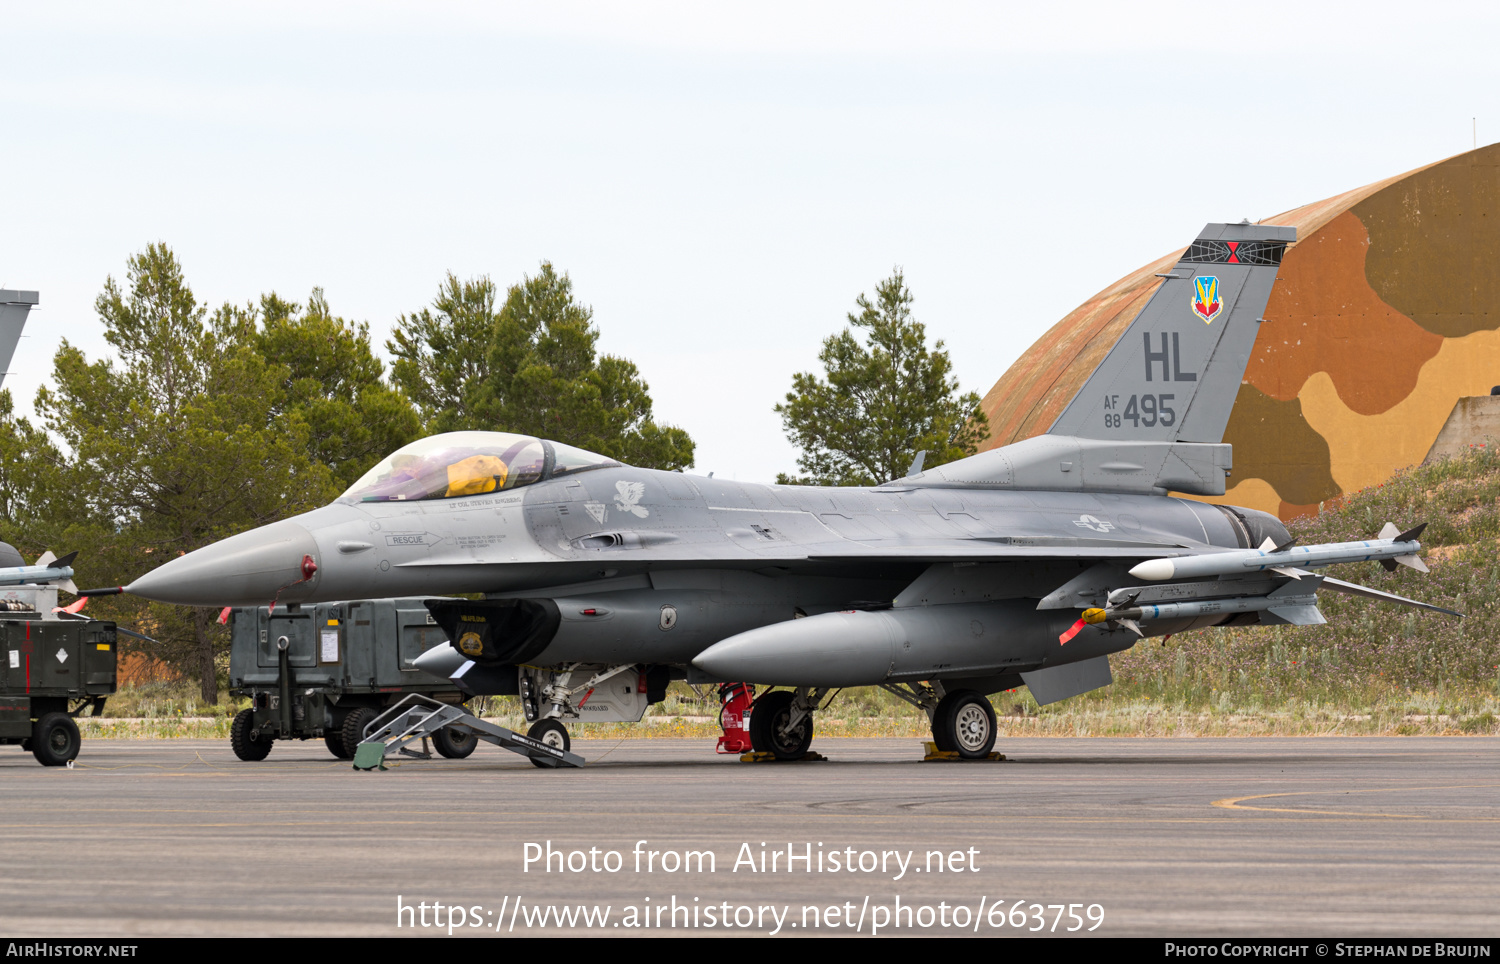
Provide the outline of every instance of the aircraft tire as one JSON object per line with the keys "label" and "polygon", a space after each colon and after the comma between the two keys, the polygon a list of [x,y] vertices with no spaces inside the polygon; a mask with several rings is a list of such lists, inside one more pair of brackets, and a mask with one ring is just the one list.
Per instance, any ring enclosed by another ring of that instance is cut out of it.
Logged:
{"label": "aircraft tire", "polygon": [[239,712],[232,721],[230,734],[231,746],[236,756],[242,761],[253,762],[264,760],[270,752],[273,740],[266,738],[257,739],[254,733],[254,711],[248,708]]}
{"label": "aircraft tire", "polygon": [[81,738],[76,723],[64,712],[50,712],[40,717],[33,727],[31,745],[33,756],[44,766],[61,766],[76,758],[81,744]]}
{"label": "aircraft tire", "polygon": [[352,758],[353,754],[345,748],[342,735],[342,721],[340,720],[325,730],[323,739],[328,750],[337,758],[347,760]]}
{"label": "aircraft tire", "polygon": [[432,735],[433,746],[442,757],[450,759],[464,759],[473,753],[479,741],[477,736],[470,730],[459,730],[453,727],[444,727]]}
{"label": "aircraft tire", "polygon": [[941,733],[950,745],[946,748],[966,759],[984,759],[993,749],[997,734],[997,721],[992,705],[983,694],[970,690],[960,690],[949,694],[943,700],[934,721],[935,738]]}
{"label": "aircraft tire", "polygon": [[[530,738],[566,752],[570,750],[571,741],[566,727],[555,719],[550,718],[536,722],[529,729],[526,735]],[[533,759],[531,763],[539,768],[547,768],[546,764]]]}
{"label": "aircraft tire", "polygon": [[368,707],[359,707],[350,711],[345,717],[341,732],[341,742],[352,759],[354,753],[359,745],[364,739],[364,732],[369,723],[378,715],[377,711]]}
{"label": "aircraft tire", "polygon": [[806,716],[793,732],[784,732],[795,694],[787,690],[777,690],[762,695],[753,706],[751,716],[751,733],[752,747],[758,752],[769,752],[778,760],[798,760],[806,755],[813,736],[812,716]]}
{"label": "aircraft tire", "polygon": [[957,748],[953,741],[951,724],[945,721],[954,704],[954,697],[966,691],[956,691],[943,697],[935,708],[931,722],[931,729],[934,745],[937,750],[945,752],[956,752]]}

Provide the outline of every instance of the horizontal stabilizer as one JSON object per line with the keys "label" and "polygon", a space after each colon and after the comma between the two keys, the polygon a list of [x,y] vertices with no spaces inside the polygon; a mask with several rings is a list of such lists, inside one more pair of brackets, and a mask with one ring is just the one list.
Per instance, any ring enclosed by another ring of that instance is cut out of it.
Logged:
{"label": "horizontal stabilizer", "polygon": [[1321,587],[1342,593],[1396,603],[1416,608],[1445,614],[1462,618],[1464,614],[1459,612],[1428,604],[1390,593],[1331,578],[1325,578]]}

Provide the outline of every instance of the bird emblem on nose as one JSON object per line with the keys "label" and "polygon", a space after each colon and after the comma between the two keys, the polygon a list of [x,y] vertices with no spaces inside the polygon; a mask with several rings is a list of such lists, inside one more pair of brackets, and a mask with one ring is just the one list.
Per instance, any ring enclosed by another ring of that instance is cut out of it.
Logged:
{"label": "bird emblem on nose", "polygon": [[615,484],[617,493],[615,504],[618,509],[629,512],[639,518],[644,518],[649,515],[649,511],[638,504],[644,493],[644,482],[634,482],[620,481]]}

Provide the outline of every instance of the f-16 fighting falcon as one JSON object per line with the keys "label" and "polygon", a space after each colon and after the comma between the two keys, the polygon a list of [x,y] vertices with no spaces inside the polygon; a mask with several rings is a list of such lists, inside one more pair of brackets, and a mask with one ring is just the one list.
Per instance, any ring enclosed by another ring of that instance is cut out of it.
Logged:
{"label": "f-16 fighting falcon", "polygon": [[205,606],[285,604],[416,594],[483,594],[483,600],[431,600],[428,607],[452,643],[422,655],[418,665],[473,693],[519,695],[535,738],[567,748],[566,720],[637,721],[673,678],[695,683],[744,681],[767,686],[751,711],[751,743],[783,760],[806,754],[816,708],[833,687],[880,686],[926,711],[937,748],[976,758],[990,754],[997,729],[987,694],[1025,684],[1043,705],[1111,683],[1108,657],[1143,638],[1221,625],[1322,623],[1315,593],[1328,589],[1435,610],[1433,606],[1314,574],[1316,567],[1365,559],[1420,568],[1418,533],[1390,527],[1368,542],[1300,547],[1273,515],[1173,495],[1223,496],[1232,453],[1222,439],[1292,227],[1208,224],[1047,434],[937,467],[866,489],[771,486],[639,469],[556,442],[500,432],[460,432],[422,439],[390,455],[329,506],[201,548],[146,574],[123,590],[163,602]]}

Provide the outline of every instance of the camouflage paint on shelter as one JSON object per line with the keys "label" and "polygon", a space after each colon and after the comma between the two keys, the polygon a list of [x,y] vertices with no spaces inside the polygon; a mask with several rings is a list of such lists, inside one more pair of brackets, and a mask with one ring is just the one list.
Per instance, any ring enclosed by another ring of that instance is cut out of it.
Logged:
{"label": "camouflage paint on shelter", "polygon": [[[1314,511],[1327,500],[1381,482],[1396,470],[1421,461],[1460,396],[1485,394],[1500,381],[1500,286],[1492,283],[1492,266],[1500,256],[1500,145],[1491,145],[1264,220],[1297,227],[1299,240],[1286,253],[1224,440],[1234,444],[1234,485],[1220,501],[1263,509],[1286,518]],[[992,430],[987,449],[1044,433],[1149,299],[1180,250],[1132,273],[1075,309],[1034,344],[999,380],[982,402]]]}

